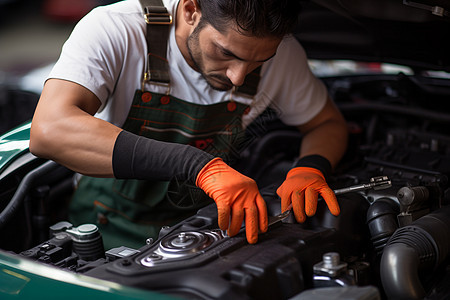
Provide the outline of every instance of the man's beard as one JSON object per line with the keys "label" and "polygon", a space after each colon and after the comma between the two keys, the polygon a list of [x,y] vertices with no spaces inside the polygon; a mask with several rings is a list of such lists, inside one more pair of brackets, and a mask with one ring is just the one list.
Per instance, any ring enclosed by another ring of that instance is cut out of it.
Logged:
{"label": "man's beard", "polygon": [[[206,25],[201,19],[199,23],[192,33],[188,38],[186,43],[187,45],[188,52],[195,67],[205,80],[212,89],[220,91],[225,91],[230,90],[233,86],[232,82],[225,76],[218,74],[214,74],[206,75],[204,71],[204,66],[203,61],[201,56],[201,52],[199,44],[199,34],[204,26]],[[219,83],[213,80],[219,80]],[[221,86],[217,86],[218,83]]]}

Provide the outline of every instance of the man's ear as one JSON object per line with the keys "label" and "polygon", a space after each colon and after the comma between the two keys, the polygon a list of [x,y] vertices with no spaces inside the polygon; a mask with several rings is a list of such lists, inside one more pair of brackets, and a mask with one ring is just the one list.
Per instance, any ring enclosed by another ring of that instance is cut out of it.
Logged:
{"label": "man's ear", "polygon": [[200,20],[201,14],[199,6],[197,2],[197,0],[180,0],[180,4],[178,4],[182,6],[182,12],[184,21],[188,24],[193,26],[197,23],[196,22]]}

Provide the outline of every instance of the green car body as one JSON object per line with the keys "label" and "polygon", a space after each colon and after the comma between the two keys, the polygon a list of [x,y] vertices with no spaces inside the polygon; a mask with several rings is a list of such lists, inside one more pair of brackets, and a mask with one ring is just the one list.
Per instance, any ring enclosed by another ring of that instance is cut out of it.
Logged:
{"label": "green car body", "polygon": [[80,274],[76,274],[22,258],[12,254],[4,252],[0,252],[0,299],[4,300],[15,299],[94,299],[98,300],[105,299],[111,300],[128,299],[175,299],[167,296],[124,286],[119,284],[101,280]]}
{"label": "green car body", "polygon": [[0,175],[4,169],[16,159],[24,153],[28,151],[29,147],[30,131],[31,123],[29,122],[12,130],[6,133],[0,137]]}
{"label": "green car body", "polygon": [[[120,284],[102,280],[60,269],[24,258],[12,252],[0,250],[0,299],[4,300],[15,299],[136,299],[175,299],[172,297],[152,292],[128,287]],[[16,167],[15,162],[25,156],[33,156],[29,153],[30,121],[0,136],[0,181],[12,173]],[[16,166],[24,165],[21,163]]]}

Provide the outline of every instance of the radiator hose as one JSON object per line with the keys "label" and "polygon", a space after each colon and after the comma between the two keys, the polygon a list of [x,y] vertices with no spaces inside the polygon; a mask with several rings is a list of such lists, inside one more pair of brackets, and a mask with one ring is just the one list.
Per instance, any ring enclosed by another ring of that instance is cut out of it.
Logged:
{"label": "radiator hose", "polygon": [[383,252],[380,265],[381,278],[384,290],[389,299],[421,299],[425,297],[426,293],[421,281],[420,274],[430,274],[444,261],[448,254],[450,249],[450,206],[446,206],[418,219],[408,226],[397,229],[388,242]]}
{"label": "radiator hose", "polygon": [[[13,218],[14,218],[25,198],[32,189],[42,182],[50,182],[54,180],[60,180],[62,177],[72,173],[74,173],[65,168],[61,168],[61,166],[55,162],[50,160],[44,163],[40,166],[28,173],[22,180],[17,189],[15,193],[4,210],[0,212],[0,229],[2,229]],[[55,173],[55,171],[59,171]]]}

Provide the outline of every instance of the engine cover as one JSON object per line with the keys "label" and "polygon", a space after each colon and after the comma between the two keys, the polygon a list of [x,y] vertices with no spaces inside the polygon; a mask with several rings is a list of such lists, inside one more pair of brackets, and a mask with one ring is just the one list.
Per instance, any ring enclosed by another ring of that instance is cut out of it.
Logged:
{"label": "engine cover", "polygon": [[[219,230],[204,228],[218,226],[212,222],[216,207],[209,206],[175,228],[152,244],[141,248],[139,253],[92,269],[84,274],[116,282],[126,285],[160,292],[189,299],[284,299],[292,297],[307,288],[313,287],[313,266],[321,261],[324,253],[337,250],[343,257],[350,257],[358,250],[350,247],[350,236],[354,241],[355,235],[344,233],[335,228],[316,227],[314,230],[306,229],[307,225],[280,222],[272,225],[266,233],[259,235],[258,243],[251,245],[247,243],[244,231],[234,237],[228,237]],[[342,218],[331,216],[321,204],[318,215],[324,220],[330,218]],[[193,224],[202,224],[202,228],[194,229]],[[348,202],[359,203],[353,199]],[[334,285],[333,281],[328,281],[330,285]]]}

